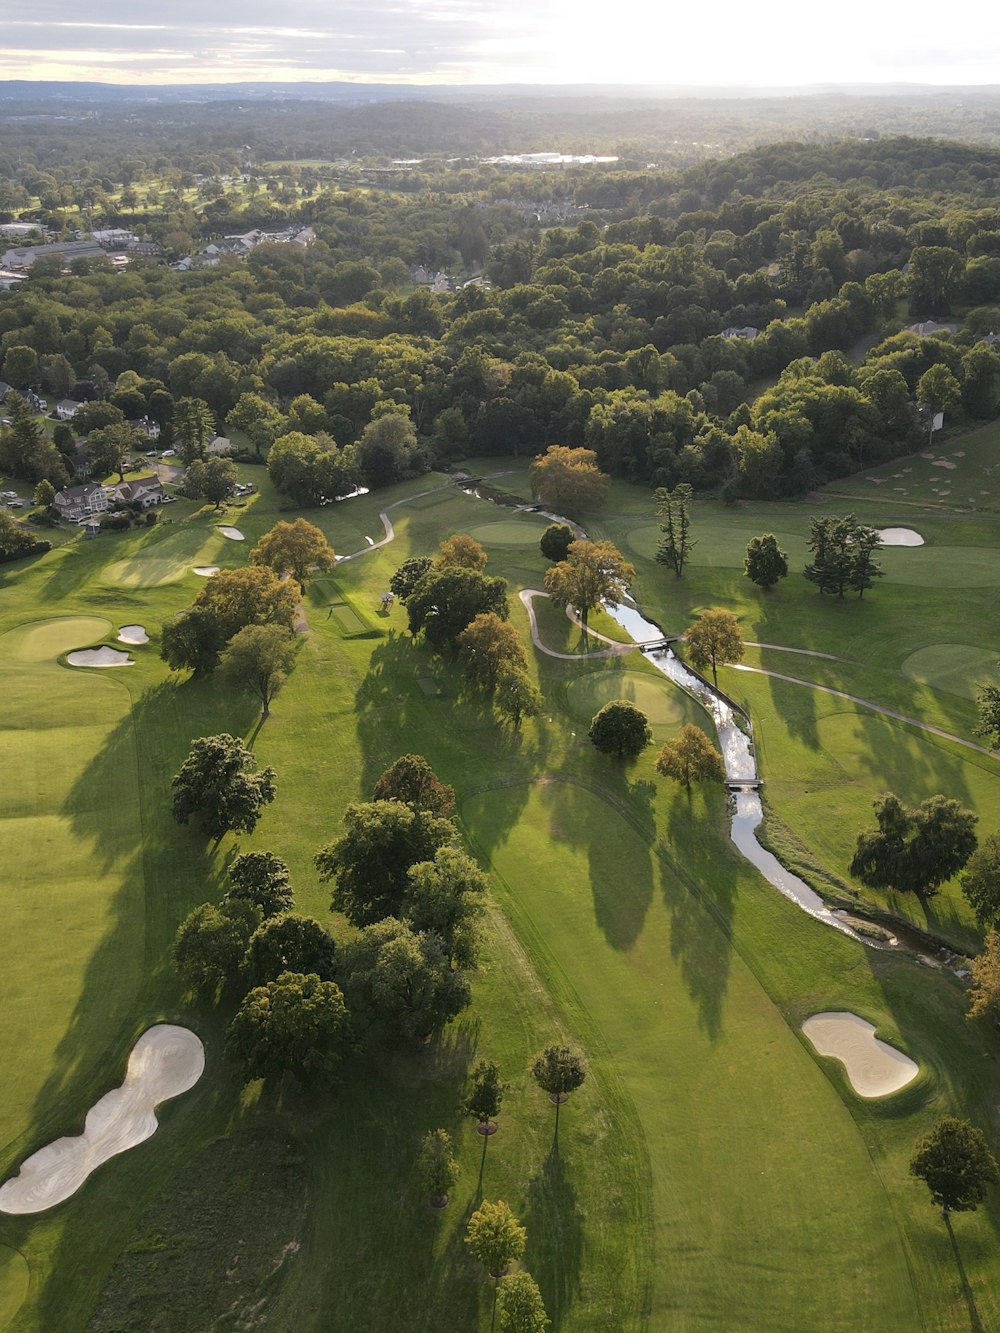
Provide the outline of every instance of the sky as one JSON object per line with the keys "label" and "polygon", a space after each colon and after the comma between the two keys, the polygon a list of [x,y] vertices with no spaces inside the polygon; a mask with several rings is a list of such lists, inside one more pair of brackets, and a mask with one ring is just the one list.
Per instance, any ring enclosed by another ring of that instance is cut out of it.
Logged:
{"label": "sky", "polygon": [[285,0],[240,0],[240,4],[209,4],[198,0],[38,0],[4,16],[0,79],[86,80],[126,84],[337,80],[434,84],[493,83],[783,87],[816,84],[900,83],[969,84],[1000,83],[1000,28],[984,22],[978,0],[955,0],[943,11],[929,0],[913,0],[905,9],[866,0],[843,0],[836,6],[816,10],[788,0],[716,0],[710,7],[676,0]]}

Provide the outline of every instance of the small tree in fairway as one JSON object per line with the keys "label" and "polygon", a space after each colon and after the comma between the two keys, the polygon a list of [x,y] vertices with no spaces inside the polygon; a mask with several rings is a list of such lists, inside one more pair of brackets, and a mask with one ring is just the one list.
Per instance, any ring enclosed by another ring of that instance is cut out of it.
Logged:
{"label": "small tree in fairway", "polygon": [[644,713],[628,700],[613,700],[602,707],[592,720],[588,735],[595,747],[604,753],[615,755],[621,759],[626,757],[635,758],[650,743],[652,736]]}
{"label": "small tree in fairway", "polygon": [[1000,1181],[1000,1171],[981,1131],[969,1123],[954,1117],[946,1117],[938,1121],[931,1131],[918,1141],[910,1162],[910,1173],[924,1181],[928,1188],[933,1202],[939,1205],[946,1220],[951,1211],[974,1211],[983,1200],[988,1186]]}
{"label": "small tree in fairway", "polygon": [[351,1044],[349,1018],[340,989],[334,982],[322,981],[316,975],[284,972],[277,979],[249,992],[229,1027],[226,1038],[226,1056],[241,1064],[247,1079],[277,1078],[290,1071],[303,1082],[330,1083]]}
{"label": "small tree in fairway", "polygon": [[470,1088],[463,1102],[463,1109],[476,1120],[479,1133],[488,1134],[496,1130],[494,1119],[499,1114],[504,1094],[509,1089],[509,1084],[501,1079],[499,1067],[494,1061],[480,1060],[472,1071]]}
{"label": "small tree in fairway", "polygon": [[554,523],[546,528],[540,539],[539,545],[542,556],[554,563],[566,560],[570,544],[577,539],[576,533],[568,524]]}
{"label": "small tree in fairway", "polygon": [[711,667],[713,683],[717,685],[717,666],[741,661],[744,651],[742,638],[737,617],[724,608],[711,608],[701,613],[685,634],[685,640],[691,661],[697,670],[704,671],[707,667]]}
{"label": "small tree in fairway", "polygon": [[889,888],[925,896],[936,893],[941,884],[964,867],[977,845],[974,827],[978,818],[973,812],[963,809],[957,800],[937,795],[926,800],[918,807],[906,806],[894,793],[888,792],[875,799],[874,806],[878,830],[859,833],[850,872],[871,888]]}
{"label": "small tree in fairway", "polygon": [[219,674],[230,685],[255,696],[261,701],[263,718],[270,716],[270,703],[285,681],[294,659],[295,641],[292,632],[281,624],[247,625],[232,637],[219,659]]}
{"label": "small tree in fairway", "polygon": [[554,1044],[547,1047],[536,1058],[531,1067],[532,1076],[541,1089],[548,1094],[556,1108],[555,1136],[558,1141],[559,1112],[562,1102],[585,1081],[587,1070],[581,1055],[568,1047]]}
{"label": "small tree in fairway", "polygon": [[452,1152],[450,1137],[445,1129],[429,1130],[422,1140],[418,1163],[418,1168],[425,1190],[429,1194],[432,1206],[441,1208],[447,1204],[450,1190],[458,1179],[459,1165]]}
{"label": "small tree in fairway", "polygon": [[499,1323],[500,1333],[544,1333],[552,1322],[547,1315],[538,1285],[528,1272],[522,1270],[514,1273],[501,1285],[498,1294]]}
{"label": "small tree in fairway", "polygon": [[683,783],[689,792],[692,782],[724,782],[725,770],[722,756],[702,730],[694,725],[686,724],[673,741],[663,745],[657,757],[655,767],[661,775]]}

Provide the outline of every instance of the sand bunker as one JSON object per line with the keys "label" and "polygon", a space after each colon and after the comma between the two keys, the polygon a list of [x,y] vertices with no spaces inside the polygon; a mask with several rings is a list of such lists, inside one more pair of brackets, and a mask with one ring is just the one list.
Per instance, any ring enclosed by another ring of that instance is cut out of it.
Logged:
{"label": "sand bunker", "polygon": [[942,458],[932,461],[932,466],[948,469],[955,469],[957,464],[949,460]]}
{"label": "sand bunker", "polygon": [[220,567],[214,566],[202,566],[194,567],[194,573],[202,577],[211,577],[218,573]]}
{"label": "sand bunker", "polygon": [[130,1055],[124,1084],[102,1097],[87,1114],[84,1131],[80,1136],[61,1138],[37,1151],[23,1163],[19,1173],[0,1186],[0,1211],[11,1214],[27,1214],[43,1211],[72,1196],[100,1164],[152,1137],[158,1127],[155,1106],[192,1088],[201,1076],[205,1062],[203,1045],[194,1033],[183,1027],[163,1024],[150,1027],[137,1041]]}
{"label": "sand bunker", "polygon": [[852,1087],[859,1096],[866,1098],[882,1097],[900,1090],[911,1082],[918,1074],[918,1065],[899,1050],[874,1037],[875,1027],[855,1014],[847,1012],[823,1012],[810,1017],[802,1025],[802,1030],[819,1054],[836,1058],[842,1062]]}
{"label": "sand bunker", "polygon": [[143,625],[123,625],[119,630],[117,637],[119,641],[132,645],[141,645],[149,642],[149,637]]}
{"label": "sand bunker", "polygon": [[226,538],[237,541],[241,541],[245,540],[244,535],[238,528],[227,526],[219,526],[218,531]]}
{"label": "sand bunker", "polygon": [[98,648],[72,651],[67,656],[67,661],[71,666],[80,667],[112,667],[134,665],[134,661],[129,656],[127,652],[106,646]]}
{"label": "sand bunker", "polygon": [[878,531],[879,538],[883,545],[890,546],[916,547],[924,545],[924,539],[920,534],[910,528],[885,528]]}

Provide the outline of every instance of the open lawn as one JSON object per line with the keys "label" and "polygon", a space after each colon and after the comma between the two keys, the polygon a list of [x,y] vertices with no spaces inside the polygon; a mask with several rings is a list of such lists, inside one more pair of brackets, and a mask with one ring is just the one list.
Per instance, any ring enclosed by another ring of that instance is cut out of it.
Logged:
{"label": "open lawn", "polygon": [[[174,506],[173,524],[66,545],[42,558],[0,568],[0,681],[7,697],[0,752],[9,781],[0,791],[9,946],[0,1021],[7,1092],[0,1114],[0,1167],[7,1176],[32,1149],[78,1126],[89,1104],[118,1082],[136,1035],[163,1018],[193,1027],[206,1043],[207,1073],[193,1091],[162,1107],[154,1139],[102,1167],[73,1200],[33,1219],[0,1216],[0,1330],[27,1333],[250,1327],[345,1333],[488,1328],[491,1293],[461,1240],[478,1198],[506,1198],[530,1232],[524,1263],[539,1281],[556,1333],[747,1329],[749,1333],[1000,1329],[996,1207],[954,1219],[954,1242],[906,1167],[914,1139],[946,1111],[970,1116],[998,1142],[996,1034],[963,1020],[964,992],[954,975],[891,952],[875,952],[804,916],[734,852],[722,791],[686,793],[654,775],[655,747],[626,767],[597,754],[585,737],[590,714],[610,697],[634,698],[649,714],[657,744],[703,713],[637,652],[619,660],[561,660],[528,650],[545,709],[513,733],[463,687],[455,666],[410,640],[402,605],[382,613],[379,599],[397,565],[456,531],[473,531],[510,585],[511,621],[530,645],[520,587],[541,588],[547,566],[536,545],[545,524],[446,489],[391,510],[396,540],[319,578],[304,598],[309,634],[263,728],[252,704],[213,681],[171,676],[158,657],[159,626],[201,587],[194,564],[238,565],[286,507],[258,466],[242,468],[258,493],[222,512]],[[225,866],[237,849],[271,849],[290,863],[297,904],[345,935],[311,860],[388,763],[405,751],[421,752],[458,793],[460,827],[494,884],[472,1007],[427,1050],[359,1058],[334,1096],[240,1085],[221,1053],[226,1010],[186,998],[166,956],[176,927],[193,905],[223,893]],[[810,516],[842,503],[695,507],[696,536],[706,557],[677,580],[651,559],[655,509],[649,493],[615,482],[607,513],[583,521],[636,559],[640,608],[675,633],[704,605],[732,606],[751,640],[837,655],[844,662],[749,648],[746,662],[847,691],[969,737],[975,717],[968,681],[1000,651],[993,586],[975,579],[997,547],[994,519],[886,510],[880,524],[920,527],[928,546],[889,553],[899,565],[862,601],[821,599],[797,572],[767,596],[741,576],[745,537],[770,529],[803,549]],[[725,669],[719,682],[750,705],[765,793],[777,829],[817,884],[844,879],[855,832],[887,786],[911,800],[944,789],[995,822],[996,761],[807,688]],[[278,795],[253,836],[214,846],[169,819],[169,785],[194,737],[220,731],[243,735],[278,773]],[[837,1062],[817,1057],[798,1029],[811,1012],[852,1009],[921,1066],[916,1083],[882,1103],[857,1099]],[[380,509],[448,482],[437,474],[307,513],[344,556],[383,538]],[[552,1108],[526,1073],[533,1054],[555,1039],[584,1049],[591,1075],[562,1111],[557,1145]],[[468,1067],[480,1056],[496,1058],[512,1086],[487,1151],[457,1106]],[[453,1134],[463,1171],[446,1210],[429,1211],[414,1177],[418,1139],[439,1125]],[[144,623],[151,636],[128,669],[74,670],[59,663],[68,649],[109,643],[123,623]],[[979,940],[954,883],[928,904],[885,904],[971,949]],[[588,646],[560,609],[535,599],[542,642],[572,655]],[[512,472],[495,483],[527,496],[527,461],[492,459],[468,470]],[[226,542],[217,524],[237,525],[247,541]]]}

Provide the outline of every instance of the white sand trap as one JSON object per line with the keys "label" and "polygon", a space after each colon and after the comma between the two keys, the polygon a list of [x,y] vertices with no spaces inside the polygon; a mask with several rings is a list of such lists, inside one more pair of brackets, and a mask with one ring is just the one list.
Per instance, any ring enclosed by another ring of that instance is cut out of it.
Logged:
{"label": "white sand trap", "polygon": [[932,466],[948,469],[954,469],[958,466],[954,462],[944,458],[938,458],[932,462]]}
{"label": "white sand trap", "polygon": [[119,630],[117,637],[119,641],[132,645],[141,645],[149,642],[149,637],[143,625],[123,625]]}
{"label": "white sand trap", "polygon": [[245,540],[244,534],[237,528],[229,526],[219,526],[218,531],[225,537],[231,540],[237,541],[241,541]]}
{"label": "white sand trap", "polygon": [[202,577],[211,577],[219,572],[220,567],[216,566],[199,566],[194,568],[194,573]]}
{"label": "white sand trap", "polygon": [[907,528],[886,528],[878,530],[878,535],[882,544],[886,546],[895,546],[914,547],[924,545],[924,538],[917,531]]}
{"label": "white sand trap", "polygon": [[842,1061],[853,1089],[862,1098],[875,1098],[894,1093],[909,1084],[919,1072],[918,1065],[900,1051],[875,1037],[875,1027],[855,1014],[847,1012],[824,1012],[809,1017],[802,1025],[802,1030],[819,1054]]}
{"label": "white sand trap", "polygon": [[100,1099],[87,1113],[84,1131],[80,1136],[60,1138],[31,1155],[22,1165],[18,1174],[0,1186],[0,1211],[11,1214],[28,1214],[43,1211],[71,1197],[100,1164],[150,1138],[158,1128],[155,1106],[190,1089],[200,1079],[205,1063],[203,1043],[192,1031],[179,1026],[162,1024],[153,1026],[140,1036],[130,1054],[124,1083]]}
{"label": "white sand trap", "polygon": [[106,646],[94,649],[77,650],[67,654],[67,662],[71,665],[77,667],[98,667],[102,668],[135,665],[134,661],[129,656],[127,652]]}

